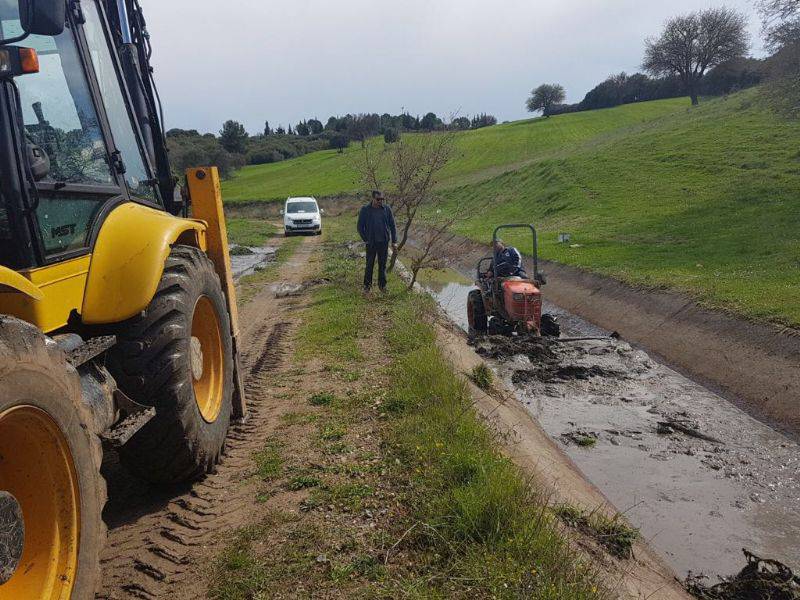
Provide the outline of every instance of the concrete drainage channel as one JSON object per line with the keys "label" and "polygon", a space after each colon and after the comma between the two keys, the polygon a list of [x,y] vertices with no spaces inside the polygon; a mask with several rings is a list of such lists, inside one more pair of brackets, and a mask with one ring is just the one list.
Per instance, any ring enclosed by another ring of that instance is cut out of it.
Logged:
{"label": "concrete drainage channel", "polygon": [[[699,573],[726,576],[738,573],[744,563],[743,548],[800,569],[800,457],[799,444],[758,421],[713,392],[654,359],[650,354],[617,339],[524,343],[518,338],[486,338],[475,341],[475,346],[552,438],[556,440],[583,472],[641,532],[681,577]],[[454,322],[466,330],[466,299],[472,284],[460,273],[450,270],[420,281]],[[604,337],[610,333],[546,302],[545,311],[558,314],[564,337]]]}

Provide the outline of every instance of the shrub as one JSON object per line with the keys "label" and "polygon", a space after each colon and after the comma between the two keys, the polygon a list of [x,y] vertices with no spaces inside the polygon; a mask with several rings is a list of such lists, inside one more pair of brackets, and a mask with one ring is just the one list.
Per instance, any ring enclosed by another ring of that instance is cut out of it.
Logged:
{"label": "shrub", "polygon": [[398,130],[394,128],[387,128],[384,133],[384,140],[387,144],[399,142],[400,138],[400,134]]}

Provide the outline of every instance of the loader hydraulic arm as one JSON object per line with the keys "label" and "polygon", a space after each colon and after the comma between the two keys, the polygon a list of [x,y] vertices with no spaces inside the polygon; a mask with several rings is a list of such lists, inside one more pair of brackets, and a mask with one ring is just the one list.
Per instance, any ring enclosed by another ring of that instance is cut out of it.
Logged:
{"label": "loader hydraulic arm", "polygon": [[164,127],[164,118],[159,95],[153,76],[154,71],[150,63],[152,49],[144,15],[138,0],[106,0],[106,13],[115,36],[121,64],[133,107],[147,151],[156,170],[158,183],[167,211],[174,215],[187,216],[187,207],[181,198],[180,194],[176,194],[177,179],[171,171]]}

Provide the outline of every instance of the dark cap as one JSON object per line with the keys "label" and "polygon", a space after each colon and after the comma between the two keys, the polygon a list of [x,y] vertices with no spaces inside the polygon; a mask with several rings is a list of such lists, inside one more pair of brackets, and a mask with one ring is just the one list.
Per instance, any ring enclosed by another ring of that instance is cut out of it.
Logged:
{"label": "dark cap", "polygon": [[374,190],[373,189],[372,194],[373,199],[384,199],[384,195],[382,191],[378,190]]}

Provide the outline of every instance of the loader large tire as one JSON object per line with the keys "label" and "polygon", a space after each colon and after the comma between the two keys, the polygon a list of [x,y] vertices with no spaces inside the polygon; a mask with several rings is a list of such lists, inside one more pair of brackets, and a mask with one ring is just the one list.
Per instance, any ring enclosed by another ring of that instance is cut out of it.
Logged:
{"label": "loader large tire", "polygon": [[102,451],[99,439],[91,429],[93,421],[90,409],[82,401],[79,377],[55,343],[30,324],[5,316],[0,318],[0,490],[8,492],[15,498],[22,510],[25,538],[21,560],[10,579],[0,587],[0,599],[28,599],[46,600],[65,598],[84,600],[92,599],[100,579],[100,553],[106,539],[106,528],[101,515],[106,499],[105,481],[100,474]]}
{"label": "loader large tire", "polygon": [[227,303],[212,263],[204,253],[193,247],[175,246],[168,257],[156,295],[144,313],[119,327],[117,347],[109,355],[109,367],[120,389],[134,401],[156,407],[156,416],[120,449],[120,456],[126,467],[139,477],[155,483],[166,484],[192,480],[212,471],[219,461],[231,419],[233,384],[232,344]]}

